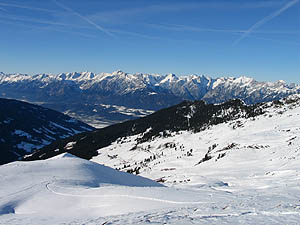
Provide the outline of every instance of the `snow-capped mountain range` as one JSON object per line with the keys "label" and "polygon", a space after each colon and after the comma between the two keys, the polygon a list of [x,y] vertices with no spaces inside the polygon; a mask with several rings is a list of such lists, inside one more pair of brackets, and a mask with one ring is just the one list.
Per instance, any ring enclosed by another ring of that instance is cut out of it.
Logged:
{"label": "snow-capped mountain range", "polygon": [[144,74],[140,73],[132,74],[126,73],[119,70],[112,73],[105,73],[95,74],[90,72],[72,73],[62,73],[57,75],[47,74],[30,75],[18,74],[8,74],[0,73],[0,95],[7,97],[35,102],[56,110],[66,113],[91,124],[101,127],[97,122],[101,121],[109,125],[116,122],[135,118],[146,115],[156,110],[177,104],[183,100],[204,100],[209,103],[220,103],[235,98],[239,98],[243,100],[248,104],[274,100],[282,98],[292,94],[300,93],[300,85],[288,84],[283,81],[273,82],[259,82],[251,78],[243,77],[236,78],[230,77],[222,77],[214,79],[203,75],[177,76],[173,74],[164,75],[154,74]]}

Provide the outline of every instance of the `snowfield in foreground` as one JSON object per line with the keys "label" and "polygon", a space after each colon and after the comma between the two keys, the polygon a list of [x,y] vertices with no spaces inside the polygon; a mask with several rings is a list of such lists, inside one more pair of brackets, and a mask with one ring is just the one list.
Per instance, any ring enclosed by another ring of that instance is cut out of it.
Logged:
{"label": "snowfield in foreground", "polygon": [[[266,114],[253,118],[236,120],[214,126],[198,133],[184,131],[153,138],[150,142],[140,143],[136,142],[139,135],[120,139],[105,148],[99,150],[100,155],[92,159],[92,162],[77,158],[69,154],[64,154],[44,161],[24,162],[16,162],[0,166],[0,224],[127,224],[273,224],[300,224],[300,111],[299,100],[285,105],[281,104],[268,108]],[[136,176],[109,168],[104,166],[108,166],[122,170],[137,173],[142,176]],[[163,181],[164,186],[146,178]]]}

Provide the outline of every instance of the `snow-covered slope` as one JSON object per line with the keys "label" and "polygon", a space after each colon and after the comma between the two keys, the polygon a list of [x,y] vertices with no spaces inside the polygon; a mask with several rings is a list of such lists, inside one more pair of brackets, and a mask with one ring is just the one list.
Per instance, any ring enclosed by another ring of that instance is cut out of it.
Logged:
{"label": "snow-covered slope", "polygon": [[184,130],[188,130],[199,131],[205,129],[210,126],[226,122],[234,119],[254,117],[263,113],[263,106],[258,104],[249,106],[240,100],[236,99],[220,104],[207,104],[202,101],[185,101],[177,105],[164,109],[158,111],[152,114],[139,119],[128,121],[103,128],[95,131],[77,135],[61,140],[59,140],[41,149],[26,157],[26,160],[46,159],[67,151],[81,158],[90,159],[94,156],[98,155],[98,149],[108,146],[113,142],[119,139],[134,135],[140,135],[137,142],[144,142],[159,136],[166,136],[170,135],[170,131],[177,132]]}
{"label": "snow-covered slope", "polygon": [[4,99],[0,98],[0,164],[7,163],[22,158],[25,154],[29,154],[36,150],[48,145],[52,142],[61,139],[80,133],[94,130],[94,128],[86,124],[59,112],[35,105],[24,102],[11,99]]}
{"label": "snow-covered slope", "polygon": [[137,212],[148,210],[157,210],[192,204],[196,204],[201,198],[195,197],[193,192],[185,192],[174,189],[167,188],[160,184],[146,178],[118,171],[65,153],[48,160],[29,162],[15,162],[0,166],[0,180],[1,184],[0,195],[0,224],[68,224],[74,221],[96,219],[100,220],[94,224],[104,224],[106,216]]}
{"label": "snow-covered slope", "polygon": [[[165,212],[151,213],[152,221],[174,222],[181,216],[186,216],[185,224],[242,224],[298,224],[300,220],[300,206],[299,202],[300,194],[300,125],[300,96],[291,96],[284,100],[264,105],[265,113],[256,117],[245,119],[240,118],[229,122],[216,125],[197,133],[186,131],[172,133],[167,137],[157,137],[150,141],[142,143],[137,142],[140,135],[124,138],[117,141],[105,148],[99,149],[99,155],[91,160],[125,171],[137,172],[143,176],[158,180],[169,186],[199,191],[205,200],[207,195],[211,196],[210,203],[199,208],[191,206],[183,211],[176,210],[172,213],[167,213],[168,219],[163,216]],[[216,199],[221,196],[222,200]]]}
{"label": "snow-covered slope", "polygon": [[[164,75],[135,73],[137,74],[131,74],[120,71],[116,71],[112,73],[104,73],[96,74],[89,72],[75,73],[64,73],[56,75],[50,74],[40,74],[32,76],[21,74],[0,74],[0,95],[13,98],[26,100],[31,102],[35,102],[62,112],[65,112],[80,119],[89,118],[93,118],[94,122],[89,119],[83,121],[103,127],[99,124],[102,120],[106,124],[111,124],[116,122],[139,117],[150,113],[145,110],[156,110],[177,104],[183,100],[198,100],[202,99],[210,103],[219,103],[234,98],[239,98],[244,100],[248,104],[279,99],[300,92],[300,87],[294,84],[289,85],[283,81],[279,81],[274,83],[268,82],[258,82],[251,78],[243,77],[236,78],[228,77],[212,78],[200,75],[180,76],[178,77],[173,74]],[[124,110],[119,110],[120,105]]]}
{"label": "snow-covered slope", "polygon": [[[143,136],[154,128],[149,127],[145,132],[131,136],[120,138],[107,147],[99,149],[99,155],[93,158],[94,163],[66,155],[61,155],[44,161],[18,162],[0,166],[1,187],[0,192],[0,224],[183,224],[299,224],[300,218],[300,112],[300,96],[294,95],[286,99],[259,105],[264,113],[249,117],[237,117],[215,125],[210,125],[200,130],[166,131],[149,139],[141,141]],[[104,167],[97,164],[97,162],[124,171],[136,173],[142,176],[160,181],[167,187],[160,187],[148,180],[146,186],[143,178],[132,177],[134,184],[117,171],[106,169],[108,176],[103,177]],[[223,110],[216,117],[223,117],[233,111]],[[198,114],[189,114],[189,119]]]}
{"label": "snow-covered slope", "polygon": [[[202,130],[196,132],[187,130],[172,132],[165,131],[168,135],[161,134],[160,136],[153,137],[145,141],[140,141],[142,137],[153,128],[150,128],[143,133],[118,139],[110,145],[97,151],[100,155],[93,157],[92,161],[107,165],[125,171],[138,171],[138,173],[149,178],[163,180],[166,184],[171,185],[181,183],[185,183],[192,186],[199,183],[202,178],[208,177],[212,170],[215,176],[218,172],[219,179],[223,179],[227,183],[238,185],[240,180],[234,177],[235,173],[252,179],[252,175],[256,173],[270,172],[270,171],[290,168],[291,172],[300,161],[300,95],[293,95],[284,100],[267,103],[260,106],[265,111],[261,114],[253,117],[245,118],[242,117],[220,123],[216,125],[211,125]],[[229,112],[223,111],[223,117]]]}

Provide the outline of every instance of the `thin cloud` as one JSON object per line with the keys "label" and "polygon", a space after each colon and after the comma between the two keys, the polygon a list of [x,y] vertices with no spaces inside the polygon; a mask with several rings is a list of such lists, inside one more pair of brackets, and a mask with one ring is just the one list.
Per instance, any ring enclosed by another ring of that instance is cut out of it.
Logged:
{"label": "thin cloud", "polygon": [[[282,44],[289,45],[293,45],[300,46],[300,42],[287,41],[279,40],[271,38],[267,38],[261,37],[256,36],[255,33],[251,33],[249,36],[254,39],[268,41],[270,41]],[[238,35],[240,34],[236,34],[234,35]]]}
{"label": "thin cloud", "polygon": [[[243,34],[247,32],[247,30],[231,29],[224,29],[206,28],[196,27],[192,26],[175,24],[145,24],[148,26],[154,28],[182,32],[188,31],[193,32],[209,32],[224,33]],[[267,31],[259,30],[255,30],[251,32],[253,33],[262,34],[299,34],[300,32],[298,31],[289,31],[273,30]]]}
{"label": "thin cloud", "polygon": [[128,5],[128,7],[118,8],[113,9],[109,10],[101,11],[88,17],[91,18],[95,21],[99,21],[107,23],[115,23],[119,22],[124,23],[125,19],[155,14],[168,13],[174,13],[186,11],[197,11],[201,9],[218,9],[224,10],[245,9],[268,8],[273,8],[282,5],[282,1],[265,1],[260,3],[254,2],[243,3],[237,2],[238,3],[230,2],[201,2],[185,3],[163,4],[165,3],[157,4],[146,4],[142,6],[138,7],[134,5]]}
{"label": "thin cloud", "polygon": [[70,8],[60,3],[55,0],[54,1],[56,4],[57,5],[61,8],[72,13],[88,23],[93,26],[97,29],[101,31],[114,38],[115,38],[115,35],[114,35],[109,31],[100,26],[89,19],[87,17],[83,16],[77,12]]}
{"label": "thin cloud", "polygon": [[295,45],[300,46],[300,42],[284,41],[273,39],[268,38],[256,37],[252,35],[251,34],[251,38],[257,39],[260,40],[270,41],[279,43],[289,45]]}
{"label": "thin cloud", "polygon": [[146,39],[155,39],[153,40],[164,39],[162,38],[157,36],[153,36],[139,33],[126,31],[113,29],[114,30],[110,30],[110,32],[122,34],[125,34],[126,35],[138,37]]}
{"label": "thin cloud", "polygon": [[72,34],[81,36],[87,38],[94,38],[97,36],[87,34],[85,33],[77,32],[66,30],[57,29],[52,27],[38,26],[25,24],[21,24],[17,22],[7,21],[1,21],[0,19],[0,23],[7,24],[9,24],[14,25],[31,29],[36,30],[48,30],[58,32]]}
{"label": "thin cloud", "polygon": [[0,6],[5,7],[11,7],[25,9],[39,11],[53,13],[57,12],[58,11],[43,8],[33,7],[24,5],[16,4],[6,3],[0,2]]}
{"label": "thin cloud", "polygon": [[170,30],[182,32],[188,31],[195,32],[212,32],[231,33],[242,33],[246,31],[244,30],[226,29],[220,29],[204,28],[189,26],[185,25],[171,24],[146,24],[149,26],[154,28]]}
{"label": "thin cloud", "polygon": [[238,3],[238,5],[234,4],[230,5],[234,8],[250,9],[265,8],[271,8],[275,7],[280,6],[282,5],[283,1],[264,1],[258,2],[254,1],[252,2]]}
{"label": "thin cloud", "polygon": [[283,7],[269,15],[265,17],[261,20],[256,23],[252,26],[238,39],[234,42],[233,46],[237,44],[241,41],[248,36],[257,29],[262,26],[266,23],[277,17],[283,13],[285,11],[300,1],[298,0],[293,0],[283,6]]}
{"label": "thin cloud", "polygon": [[[124,35],[136,37],[145,39],[150,40],[157,40],[172,41],[181,42],[183,43],[187,41],[185,40],[183,40],[171,38],[158,36],[152,36],[150,35],[126,31],[113,29],[114,30],[110,30],[111,32],[120,34],[120,35],[124,34]],[[189,40],[189,44],[190,43],[196,44],[203,43],[205,42],[201,42]],[[123,39],[119,41],[124,41]],[[208,44],[207,42],[206,44]]]}
{"label": "thin cloud", "polygon": [[94,29],[87,26],[82,26],[71,24],[64,23],[47,20],[34,19],[30,18],[15,16],[7,15],[1,16],[0,14],[0,18],[4,19],[5,20],[9,20],[25,22],[40,24],[44,24],[48,25],[59,26],[72,27],[80,29]]}

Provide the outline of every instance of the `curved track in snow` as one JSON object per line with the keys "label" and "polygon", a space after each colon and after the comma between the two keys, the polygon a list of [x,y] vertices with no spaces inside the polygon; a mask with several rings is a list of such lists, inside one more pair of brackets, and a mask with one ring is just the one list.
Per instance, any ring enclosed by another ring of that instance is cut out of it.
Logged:
{"label": "curved track in snow", "polygon": [[[198,201],[193,202],[189,202],[168,200],[156,198],[140,196],[131,195],[119,194],[110,194],[112,195],[104,194],[97,194],[83,195],[77,194],[65,193],[57,191],[50,187],[50,186],[55,184],[53,183],[52,183],[48,182],[45,186],[47,190],[57,195],[59,195],[71,197],[90,198],[115,198],[129,198],[142,200],[153,201],[171,204],[186,204],[191,205],[191,204],[195,205],[200,204],[213,204],[213,202],[196,202]],[[66,187],[56,186],[60,188],[64,188]]]}

